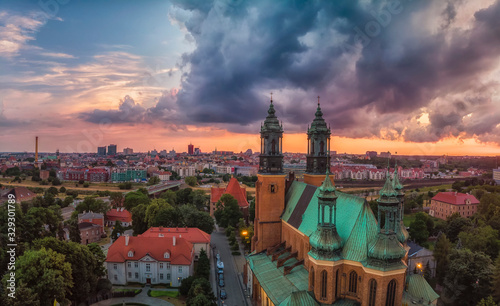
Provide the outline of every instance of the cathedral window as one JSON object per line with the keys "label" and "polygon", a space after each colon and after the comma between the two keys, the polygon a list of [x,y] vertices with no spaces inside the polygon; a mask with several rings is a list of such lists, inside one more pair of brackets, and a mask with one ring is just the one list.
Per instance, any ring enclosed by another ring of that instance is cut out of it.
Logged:
{"label": "cathedral window", "polygon": [[386,306],[394,306],[395,304],[396,283],[396,282],[394,279],[389,282],[387,290],[386,302]]}
{"label": "cathedral window", "polygon": [[326,299],[327,297],[327,271],[325,270],[324,269],[321,273],[321,299]]}
{"label": "cathedral window", "polygon": [[369,306],[375,306],[376,297],[377,283],[375,279],[371,279],[369,283],[369,289],[370,287],[369,296]]}
{"label": "cathedral window", "polygon": [[349,276],[349,293],[356,294],[357,290],[357,279],[358,277],[356,272],[354,271],[352,271]]}

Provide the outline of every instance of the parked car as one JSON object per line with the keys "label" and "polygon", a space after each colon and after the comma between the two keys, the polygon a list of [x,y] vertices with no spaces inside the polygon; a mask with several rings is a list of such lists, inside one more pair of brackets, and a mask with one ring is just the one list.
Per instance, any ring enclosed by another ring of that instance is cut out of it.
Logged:
{"label": "parked car", "polygon": [[219,285],[220,287],[224,287],[225,283],[224,285],[224,280],[222,279],[219,280]]}
{"label": "parked car", "polygon": [[224,280],[224,275],[223,274],[219,274],[219,280]]}
{"label": "parked car", "polygon": [[220,298],[223,300],[227,298],[227,295],[225,290],[223,289],[221,289],[220,292]]}

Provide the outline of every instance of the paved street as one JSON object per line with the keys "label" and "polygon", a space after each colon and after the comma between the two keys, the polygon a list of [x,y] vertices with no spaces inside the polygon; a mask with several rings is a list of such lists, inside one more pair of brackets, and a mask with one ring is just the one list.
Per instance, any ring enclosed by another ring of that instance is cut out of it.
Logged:
{"label": "paved street", "polygon": [[[145,286],[140,294],[139,294],[134,297],[128,297],[114,298],[106,300],[101,301],[90,306],[108,306],[116,304],[125,303],[139,303],[147,305],[156,306],[156,305],[161,306],[159,305],[168,306],[173,306],[173,304],[158,298],[148,297],[147,293],[150,288],[149,286]],[[154,289],[152,290],[167,291],[172,291],[167,289]],[[138,289],[134,287],[122,287],[123,289],[127,288],[132,289]]]}
{"label": "paved street", "polygon": [[222,229],[211,234],[211,243],[212,247],[216,246],[213,250],[212,265],[216,267],[216,254],[219,253],[220,257],[224,264],[224,275],[225,289],[227,294],[227,298],[222,305],[219,294],[220,288],[217,286],[218,305],[241,306],[246,305],[242,289],[241,290],[240,282],[238,278],[238,270],[235,265],[228,241]]}

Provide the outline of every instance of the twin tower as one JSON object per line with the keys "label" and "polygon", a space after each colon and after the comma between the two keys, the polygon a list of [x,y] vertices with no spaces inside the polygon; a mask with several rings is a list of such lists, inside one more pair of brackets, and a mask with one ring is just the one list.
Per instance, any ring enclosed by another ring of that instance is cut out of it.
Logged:
{"label": "twin tower", "polygon": [[[273,102],[271,98],[268,114],[260,130],[261,138],[261,144],[259,162],[258,180],[256,184],[256,206],[254,228],[255,232],[252,249],[259,251],[275,245],[280,242],[281,234],[281,215],[285,207],[286,175],[283,170],[283,156],[282,152],[283,136],[283,128],[275,113]],[[331,131],[324,120],[318,97],[318,105],[313,122],[307,131],[308,140],[306,173],[304,175],[304,183],[320,187],[325,178],[327,170],[330,166],[330,141]]]}

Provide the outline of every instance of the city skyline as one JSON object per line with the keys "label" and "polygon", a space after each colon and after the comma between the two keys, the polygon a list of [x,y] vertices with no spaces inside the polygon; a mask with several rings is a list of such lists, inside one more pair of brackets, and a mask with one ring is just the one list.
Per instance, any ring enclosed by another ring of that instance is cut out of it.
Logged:
{"label": "city skyline", "polygon": [[389,1],[378,4],[353,2],[333,5],[295,1],[290,3],[219,1],[188,4],[182,1],[151,1],[139,3],[112,1],[74,1],[52,6],[30,1],[8,1],[0,6],[0,141],[0,152],[34,152],[34,136],[40,136],[40,152],[97,152],[97,147],[117,143],[119,153],[127,146],[140,153],[157,148],[185,152],[190,141],[203,152],[218,150],[239,152],[248,149],[259,151],[259,127],[266,113],[272,91],[278,119],[283,120],[284,133],[283,150],[287,152],[306,152],[306,129],[314,117],[319,94],[325,119],[332,129],[332,151],[362,154],[368,150],[397,152],[402,155],[500,155],[500,97],[498,93],[500,43],[493,30],[499,27],[500,1],[430,3],[419,1]]}

